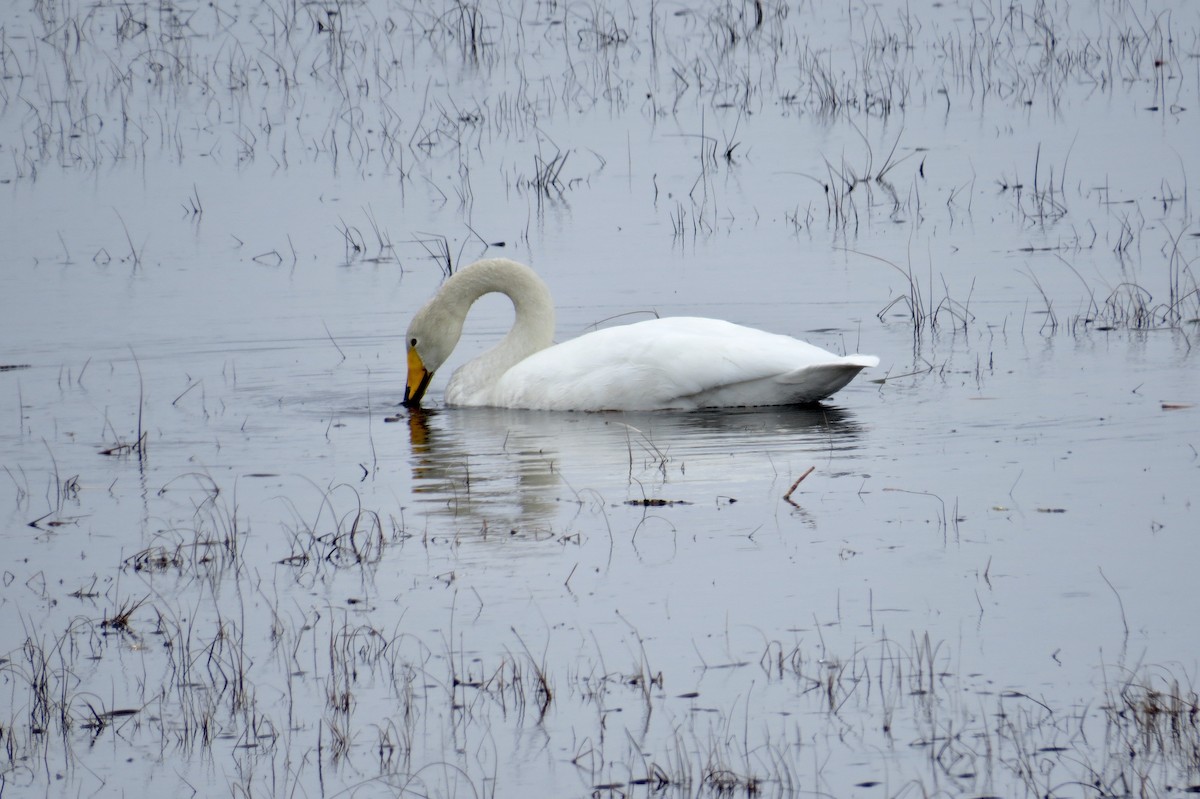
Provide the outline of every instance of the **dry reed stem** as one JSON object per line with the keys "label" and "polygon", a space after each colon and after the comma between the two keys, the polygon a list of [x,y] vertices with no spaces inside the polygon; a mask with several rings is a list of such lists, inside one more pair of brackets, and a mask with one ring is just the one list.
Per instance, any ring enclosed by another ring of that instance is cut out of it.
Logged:
{"label": "dry reed stem", "polygon": [[804,479],[815,470],[815,466],[811,466],[795,480],[783,497],[783,499],[791,504],[796,505],[796,503],[790,499],[793,493]]}

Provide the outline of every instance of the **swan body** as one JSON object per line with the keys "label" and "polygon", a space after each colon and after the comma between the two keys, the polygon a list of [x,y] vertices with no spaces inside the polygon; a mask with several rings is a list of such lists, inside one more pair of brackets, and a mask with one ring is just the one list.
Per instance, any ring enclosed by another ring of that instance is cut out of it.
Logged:
{"label": "swan body", "polygon": [[600,330],[554,345],[554,309],[548,288],[531,269],[508,259],[486,259],[467,266],[447,279],[437,294],[416,313],[407,331],[408,373],[404,404],[417,407],[435,373],[457,345],[467,313],[474,301],[488,292],[503,292],[514,302],[514,327],[496,347],[457,369],[444,394],[448,405],[579,411],[680,409],[813,403],[829,396],[850,382],[861,369],[878,365],[878,357],[855,354],[842,357],[800,340],[713,319],[689,317],[660,318]]}

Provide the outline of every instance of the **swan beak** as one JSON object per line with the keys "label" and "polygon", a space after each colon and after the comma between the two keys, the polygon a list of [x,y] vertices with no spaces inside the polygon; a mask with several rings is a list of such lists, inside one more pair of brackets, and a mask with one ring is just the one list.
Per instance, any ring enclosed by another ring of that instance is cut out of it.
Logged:
{"label": "swan beak", "polygon": [[407,351],[407,363],[408,369],[405,393],[403,405],[409,408],[419,407],[420,401],[427,389],[433,373],[427,370],[415,347],[410,346]]}

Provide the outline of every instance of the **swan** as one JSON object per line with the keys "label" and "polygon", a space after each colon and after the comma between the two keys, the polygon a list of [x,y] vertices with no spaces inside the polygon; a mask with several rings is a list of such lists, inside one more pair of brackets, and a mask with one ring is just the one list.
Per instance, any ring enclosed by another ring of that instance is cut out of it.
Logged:
{"label": "swan", "polygon": [[414,316],[407,330],[407,379],[403,405],[418,408],[433,375],[457,346],[470,305],[487,293],[500,292],[510,297],[516,314],[512,328],[496,347],[455,370],[444,392],[447,405],[569,411],[692,409],[716,407],[787,405],[817,402],[842,388],[863,368],[877,366],[878,357],[858,354],[839,356],[797,339],[714,319],[687,317],[659,318],[595,331],[554,345],[555,313],[549,289],[532,269],[507,258],[480,259],[454,273]]}

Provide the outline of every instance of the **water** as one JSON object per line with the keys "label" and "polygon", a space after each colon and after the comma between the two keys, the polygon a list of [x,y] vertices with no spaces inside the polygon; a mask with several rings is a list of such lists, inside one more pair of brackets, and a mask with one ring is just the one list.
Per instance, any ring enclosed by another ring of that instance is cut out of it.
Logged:
{"label": "water", "polygon": [[[1199,18],[1189,5],[859,6],[708,5],[702,8],[530,5],[88,6],[18,8],[1,37],[0,179],[5,257],[0,385],[0,536],[0,791],[50,796],[137,791],[150,779],[172,791],[282,795],[959,795],[1159,795],[1195,786],[1194,497],[1198,471],[1195,275]],[[454,265],[497,254],[531,263],[555,292],[563,340],[622,314],[709,314],[883,360],[821,407],[648,414],[565,414],[440,408],[448,373],[503,333],[512,317],[503,299],[482,300],[422,415],[402,410],[404,325],[442,280],[447,254]]]}

